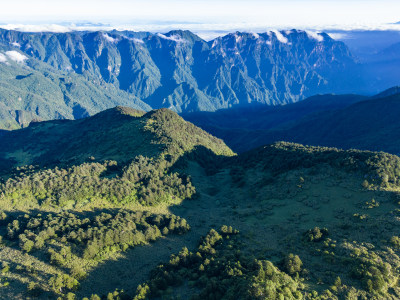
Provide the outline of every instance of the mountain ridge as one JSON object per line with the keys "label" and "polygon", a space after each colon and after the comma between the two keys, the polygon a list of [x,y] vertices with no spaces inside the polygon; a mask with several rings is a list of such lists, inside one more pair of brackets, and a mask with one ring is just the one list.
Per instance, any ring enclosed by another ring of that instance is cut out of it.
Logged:
{"label": "mountain ridge", "polygon": [[[301,30],[281,31],[270,31],[258,34],[235,32],[207,42],[189,31],[176,30],[163,34],[156,34],[144,32],[111,31],[53,33],[27,33],[0,29],[0,47],[6,51],[13,51],[19,55],[25,56],[30,66],[37,65],[38,72],[45,73],[43,69],[48,68],[59,77],[74,77],[85,85],[95,85],[90,92],[83,93],[81,100],[73,100],[82,107],[77,107],[77,116],[86,111],[90,115],[100,110],[96,106],[107,108],[111,106],[105,98],[98,100],[96,104],[86,104],[88,95],[108,90],[109,96],[116,105],[132,105],[147,110],[166,107],[178,112],[203,111],[213,111],[234,106],[246,106],[253,103],[272,105],[296,102],[308,96],[319,93],[349,91],[352,87],[360,85],[362,81],[357,62],[343,43],[333,40],[326,34],[312,34]],[[39,117],[45,119],[60,118],[77,118],[60,107],[70,100],[65,100],[59,99],[53,108],[50,104],[47,114],[39,110]],[[13,86],[17,87],[30,78],[21,77],[21,81],[13,80]],[[32,110],[26,104],[25,97],[21,98],[28,111]],[[16,104],[14,102],[7,110],[15,110]],[[76,94],[84,88],[78,84]],[[10,103],[9,97],[4,98]]]}

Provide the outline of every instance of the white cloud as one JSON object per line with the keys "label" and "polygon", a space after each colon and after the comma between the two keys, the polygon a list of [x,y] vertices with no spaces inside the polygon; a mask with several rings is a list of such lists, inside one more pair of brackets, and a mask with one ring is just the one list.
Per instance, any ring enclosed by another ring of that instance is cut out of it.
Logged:
{"label": "white cloud", "polygon": [[143,44],[145,42],[143,40],[135,38],[132,39],[132,40],[137,43]]}
{"label": "white cloud", "polygon": [[186,43],[187,41],[183,39],[183,38],[178,35],[175,35],[167,36],[163,34],[159,33],[157,35],[162,38],[165,39],[173,41],[177,43]]}
{"label": "white cloud", "polygon": [[19,63],[21,63],[28,59],[28,57],[18,52],[13,50],[14,51],[8,51],[4,53],[10,58],[8,59],[10,59]]}
{"label": "white cloud", "polygon": [[[164,33],[163,36],[171,40],[175,40],[165,36],[165,32],[178,29],[189,30],[208,41],[227,34],[238,31],[245,32],[264,32],[270,28],[274,28],[278,30],[286,30],[281,33],[287,35],[285,31],[294,28],[302,30],[317,32],[330,32],[340,30],[346,31],[355,30],[395,30],[400,31],[400,24],[387,23],[375,21],[351,23],[341,22],[332,23],[322,22],[283,22],[280,18],[270,19],[264,17],[263,19],[268,21],[253,20],[251,21],[243,21],[239,20],[235,23],[234,21],[186,22],[175,21],[161,22],[152,20],[144,22],[132,23],[125,23],[117,21],[111,25],[110,24],[72,23],[50,24],[37,24],[33,25],[25,24],[12,24],[0,25],[0,28],[29,32],[53,32],[90,31],[107,31],[115,29],[118,30],[146,31],[155,33],[160,32]],[[176,40],[183,41],[179,36]]]}
{"label": "white cloud", "polygon": [[279,42],[280,41],[282,43],[286,44],[288,43],[288,39],[284,36],[283,35],[282,33],[277,30],[272,30],[272,31],[275,35]]}
{"label": "white cloud", "polygon": [[15,47],[21,47],[21,45],[17,42],[12,42],[11,44]]}
{"label": "white cloud", "polygon": [[116,43],[117,41],[117,39],[113,38],[107,34],[105,33],[103,33],[103,37],[109,42],[112,43]]}
{"label": "white cloud", "polygon": [[0,24],[1,28],[26,32],[56,32],[87,31],[109,31],[114,29],[118,30],[147,31],[155,33],[160,32],[166,32],[179,29],[192,31],[207,39],[228,34],[235,31],[258,32],[264,32],[269,28],[273,28],[290,32],[287,28],[315,31],[319,32],[324,31],[343,30],[347,31],[354,30],[396,30],[400,31],[400,24],[384,23],[367,23],[350,24],[340,23],[322,24],[318,23],[298,24],[269,23],[259,22],[240,22],[236,23],[232,22],[220,23],[216,22],[204,23],[192,23],[188,22],[182,23],[178,22],[159,23],[150,21],[145,23],[136,24],[124,23],[125,24],[116,23],[112,25],[108,24],[101,26],[86,24],[84,26],[72,24],[68,25],[50,24]]}
{"label": "white cloud", "polygon": [[5,55],[1,53],[0,54],[0,63],[6,63],[7,61],[7,59]]}
{"label": "white cloud", "polygon": [[238,43],[240,43],[242,39],[242,36],[237,34],[237,33],[234,34],[235,38],[235,42]]}
{"label": "white cloud", "polygon": [[9,1],[3,0],[1,4],[0,19],[4,21],[17,20],[53,20],[57,19],[80,20],[87,20],[93,22],[114,20],[115,21],[139,20],[147,24],[152,20],[187,22],[191,20],[214,23],[225,21],[242,23],[263,22],[269,27],[275,28],[282,24],[296,28],[300,25],[311,23],[325,25],[334,23],[345,24],[355,24],[376,22],[385,23],[399,22],[400,1],[396,0],[370,0],[366,1],[354,0],[296,0],[249,0],[245,1],[233,0],[191,0],[187,1],[179,0],[114,0],[110,6],[110,0],[56,0],[52,1],[46,0],[17,0]]}
{"label": "white cloud", "polygon": [[345,33],[328,33],[329,36],[333,39],[337,40],[341,40],[350,38],[350,35]]}
{"label": "white cloud", "polygon": [[144,41],[141,39],[135,38],[131,38],[123,35],[123,37],[136,43],[144,44]]}
{"label": "white cloud", "polygon": [[297,22],[286,21],[282,18],[270,18],[263,17],[263,22],[258,19],[250,20],[228,20],[202,20],[198,22],[182,22],[179,20],[169,20],[168,22],[150,20],[140,21],[136,23],[131,23],[117,20],[110,24],[75,23],[45,24],[12,24],[0,25],[0,28],[29,32],[52,32],[89,31],[107,31],[115,29],[118,30],[147,31],[155,33],[160,32],[164,34],[169,31],[178,29],[189,30],[208,41],[213,39],[236,31],[255,32],[264,32],[270,28],[274,28],[280,30],[286,30],[295,28],[301,30],[305,30],[317,32],[330,32],[340,30],[346,31],[355,30],[396,30],[400,31],[400,24],[394,24],[373,19],[369,19],[368,22],[341,22],[339,19],[334,22],[311,21],[302,16],[302,22]]}
{"label": "white cloud", "polygon": [[323,36],[316,32],[310,31],[306,31],[306,32],[309,37],[314,39],[318,41],[318,42],[322,42],[324,40]]}
{"label": "white cloud", "polygon": [[34,24],[36,25],[30,24],[7,24],[5,25],[0,25],[0,27],[9,30],[15,30],[25,32],[54,32],[61,33],[68,32],[72,31],[72,29],[66,26],[64,26],[56,24]]}

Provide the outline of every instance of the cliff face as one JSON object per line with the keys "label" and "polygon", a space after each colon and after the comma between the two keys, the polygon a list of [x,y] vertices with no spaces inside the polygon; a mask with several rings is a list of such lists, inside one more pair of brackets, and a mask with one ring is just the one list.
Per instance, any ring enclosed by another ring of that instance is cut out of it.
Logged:
{"label": "cliff face", "polygon": [[[207,42],[189,31],[174,31],[164,34],[157,34],[123,31],[97,32],[45,33],[25,33],[13,31],[0,30],[0,44],[5,51],[10,50],[25,56],[43,74],[43,68],[77,77],[110,94],[109,98],[116,99],[117,104],[126,105],[135,101],[135,108],[145,109],[166,107],[179,112],[202,111],[212,111],[222,108],[258,103],[273,105],[296,102],[316,93],[337,92],[346,92],[362,84],[358,65],[345,45],[332,39],[326,34],[311,34],[304,31],[272,31],[261,34],[256,34],[236,32]],[[92,114],[100,110],[82,103],[85,99],[74,101]],[[80,84],[70,84],[64,88],[68,92],[81,90]],[[98,103],[103,106],[111,107],[104,98]],[[140,100],[150,107],[145,107]]]}

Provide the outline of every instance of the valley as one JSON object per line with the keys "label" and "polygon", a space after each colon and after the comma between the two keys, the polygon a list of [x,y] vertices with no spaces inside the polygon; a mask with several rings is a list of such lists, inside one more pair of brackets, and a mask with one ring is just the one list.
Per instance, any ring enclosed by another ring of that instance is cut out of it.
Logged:
{"label": "valley", "polygon": [[221,110],[214,113],[201,112],[182,114],[184,118],[223,140],[236,152],[244,152],[263,145],[280,141],[285,141],[318,146],[338,147],[344,149],[357,149],[377,151],[383,151],[395,154],[399,154],[397,138],[399,124],[397,119],[398,106],[400,95],[396,86],[372,97],[366,97],[359,95],[317,95],[304,100],[298,103],[275,107],[256,107],[238,110],[233,109]]}

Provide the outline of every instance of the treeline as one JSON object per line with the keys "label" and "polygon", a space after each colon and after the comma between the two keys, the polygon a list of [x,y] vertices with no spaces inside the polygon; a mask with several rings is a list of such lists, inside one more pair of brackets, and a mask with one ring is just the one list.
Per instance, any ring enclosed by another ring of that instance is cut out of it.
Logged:
{"label": "treeline", "polygon": [[[70,253],[72,248],[75,254],[86,259],[92,259],[97,257],[101,252],[114,251],[124,251],[130,247],[134,246],[155,240],[160,237],[171,233],[182,234],[189,230],[190,228],[186,220],[174,215],[155,215],[148,212],[137,211],[133,212],[129,211],[120,211],[117,213],[103,213],[90,217],[79,216],[76,214],[67,212],[56,214],[49,213],[27,214],[16,217],[8,217],[3,212],[2,217],[2,224],[6,224],[6,235],[2,238],[12,241],[18,241],[19,248],[27,252],[43,249],[53,241],[57,241],[65,246],[66,251]],[[56,257],[57,255],[52,249],[48,249],[53,258],[52,261],[57,261]]]}
{"label": "treeline", "polygon": [[121,168],[116,161],[90,162],[64,169],[56,167],[51,169],[37,170],[27,167],[0,185],[0,199],[11,201],[17,205],[24,205],[35,204],[41,206],[53,206],[70,207],[75,205],[82,206],[100,200],[115,204],[139,203],[143,205],[155,205],[162,202],[172,202],[191,197],[196,192],[188,176],[175,173],[168,173],[168,161],[161,159],[157,160],[139,156],[127,165]]}
{"label": "treeline", "polygon": [[[192,252],[185,247],[176,255],[172,255],[168,263],[160,265],[153,270],[148,281],[143,284],[139,285],[133,299],[137,300],[144,299],[178,299],[182,297],[186,299],[289,299],[303,299],[303,285],[299,278],[302,268],[301,259],[296,255],[290,254],[282,260],[282,268],[287,272],[291,271],[290,275],[280,270],[270,261],[257,259],[249,255],[241,253],[239,246],[238,231],[229,226],[224,226],[217,231],[213,229],[202,239],[197,249]],[[107,299],[132,299],[132,296],[117,291],[106,295]],[[96,295],[92,295],[90,299],[101,299]]]}
{"label": "treeline", "polygon": [[[149,280],[138,286],[134,296],[119,290],[104,296],[91,295],[90,299],[108,299],[112,300],[131,299],[137,300],[150,299],[189,299],[196,300],[205,299],[209,300],[226,299],[261,299],[265,300],[290,299],[318,300],[339,299],[398,299],[393,295],[398,295],[398,276],[394,268],[380,259],[376,252],[347,245],[347,250],[342,253],[335,253],[336,241],[332,240],[327,229],[316,227],[305,232],[302,241],[316,251],[312,254],[317,256],[322,255],[326,263],[332,264],[334,260],[339,260],[343,265],[341,269],[348,273],[344,280],[350,284],[345,284],[339,276],[334,277],[329,285],[325,283],[319,287],[306,281],[313,276],[305,267],[299,256],[291,253],[287,254],[274,264],[270,261],[254,257],[248,252],[242,252],[240,233],[229,226],[224,226],[219,230],[211,230],[201,241],[198,247],[193,251],[184,248],[177,254],[171,256],[169,262],[161,264],[151,272]],[[390,242],[397,248],[399,244],[397,238],[392,238]]]}
{"label": "treeline", "polygon": [[271,145],[258,148],[240,155],[236,158],[233,158],[231,163],[234,167],[247,169],[252,167],[259,166],[276,174],[282,173],[290,170],[302,168],[312,168],[312,167],[325,164],[338,169],[346,171],[362,173],[363,177],[368,181],[367,183],[385,187],[393,185],[400,186],[400,157],[382,152],[376,152],[356,150],[342,150],[334,148],[322,147],[306,146],[298,144],[283,142],[278,142]]}
{"label": "treeline", "polygon": [[[76,290],[79,286],[79,281],[86,277],[85,261],[102,260],[111,252],[125,251],[129,248],[148,243],[168,234],[183,234],[191,228],[186,220],[174,215],[153,214],[148,212],[122,210],[117,212],[104,212],[87,216],[67,212],[55,214],[51,213],[37,213],[25,214],[18,216],[8,215],[3,212],[0,216],[0,225],[6,233],[0,239],[11,247],[16,247],[27,253],[42,253],[50,263],[66,272],[52,276],[47,284],[54,293],[65,295],[69,292]],[[35,285],[32,290],[39,289]]]}
{"label": "treeline", "polygon": [[[346,280],[352,282],[352,287],[346,291],[342,285],[335,284],[331,289],[337,291],[342,290],[342,296],[346,296],[345,299],[394,299],[400,295],[400,290],[398,286],[399,276],[397,271],[398,259],[399,240],[397,236],[393,236],[389,239],[386,238],[392,234],[385,229],[379,230],[379,235],[380,245],[374,245],[371,243],[366,243],[348,242],[346,238],[338,241],[329,237],[328,229],[316,227],[305,232],[305,239],[312,250],[314,256],[321,256],[327,263],[339,265],[342,271],[342,275],[346,275]],[[371,223],[370,227],[375,227],[374,220],[367,220]],[[340,277],[336,277],[336,282],[341,282]],[[368,228],[372,233],[373,229]]]}

